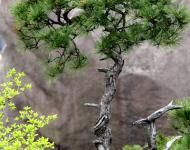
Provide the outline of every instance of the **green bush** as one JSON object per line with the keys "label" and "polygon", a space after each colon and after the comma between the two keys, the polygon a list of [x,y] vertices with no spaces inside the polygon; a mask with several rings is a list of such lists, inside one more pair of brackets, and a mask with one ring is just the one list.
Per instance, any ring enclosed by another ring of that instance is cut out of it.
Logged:
{"label": "green bush", "polygon": [[143,148],[141,146],[137,145],[127,145],[122,149],[125,150],[143,150]]}
{"label": "green bush", "polygon": [[178,110],[172,111],[169,114],[170,120],[171,118],[172,125],[182,136],[182,138],[177,142],[176,142],[172,148],[172,150],[182,150],[182,149],[186,150],[190,149],[190,97],[187,97],[187,98],[179,100],[176,101],[177,104],[183,106],[183,108]]}
{"label": "green bush", "polygon": [[0,85],[0,149],[3,150],[43,150],[46,148],[52,148],[54,147],[54,143],[49,142],[48,138],[42,137],[37,134],[38,130],[46,125],[51,121],[56,119],[56,115],[45,116],[41,116],[36,112],[34,112],[31,108],[27,106],[23,108],[23,110],[18,111],[18,115],[13,119],[10,119],[10,118],[5,111],[5,110],[9,109],[10,111],[14,111],[17,109],[14,103],[13,98],[14,98],[22,93],[27,90],[31,88],[31,84],[23,84],[22,82],[22,78],[26,75],[22,72],[18,72],[14,69],[11,69],[7,74],[6,79],[7,77],[8,81]]}

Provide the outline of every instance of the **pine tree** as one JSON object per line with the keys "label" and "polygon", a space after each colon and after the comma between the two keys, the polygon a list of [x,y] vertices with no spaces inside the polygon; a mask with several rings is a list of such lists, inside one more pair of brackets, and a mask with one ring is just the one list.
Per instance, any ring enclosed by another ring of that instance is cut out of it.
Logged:
{"label": "pine tree", "polygon": [[[75,41],[76,37],[82,34],[88,33],[98,28],[102,28],[103,35],[97,45],[97,52],[104,56],[102,60],[112,60],[113,64],[110,68],[98,69],[99,71],[104,73],[105,75],[106,88],[103,96],[102,96],[100,104],[94,105],[100,107],[100,115],[94,128],[94,133],[97,138],[94,142],[98,150],[109,150],[111,142],[111,129],[107,127],[111,118],[111,103],[116,91],[116,84],[118,77],[122,70],[124,63],[122,54],[131,50],[146,40],[156,46],[165,45],[173,45],[178,43],[180,39],[180,35],[184,28],[189,23],[189,16],[186,8],[177,4],[172,0],[107,0],[27,0],[21,0],[13,7],[12,12],[16,21],[16,29],[19,36],[25,45],[26,49],[40,49],[42,45],[51,51],[58,51],[58,56],[48,59],[49,73],[50,76],[54,76],[63,72],[67,68],[72,68],[76,69],[85,66],[87,62],[87,58],[77,47]],[[70,16],[71,12],[77,8],[81,11],[77,16],[73,17]]]}

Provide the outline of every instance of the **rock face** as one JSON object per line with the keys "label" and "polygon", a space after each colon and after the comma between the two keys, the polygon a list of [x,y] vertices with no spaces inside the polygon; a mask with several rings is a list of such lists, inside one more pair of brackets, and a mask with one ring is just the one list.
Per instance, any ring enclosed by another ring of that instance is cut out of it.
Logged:
{"label": "rock face", "polygon": [[[50,84],[43,72],[43,67],[40,62],[41,55],[28,52],[22,53],[16,51],[16,37],[12,30],[12,19],[8,11],[9,6],[15,1],[11,0],[3,0],[0,9],[0,34],[5,40],[7,44],[7,48],[0,63],[0,81],[4,80],[4,75],[9,67],[15,67],[19,70],[26,72],[28,81],[32,83],[33,89],[17,99],[16,104],[21,108],[25,105],[30,105],[36,111],[42,114],[50,114],[54,113],[58,114],[59,119],[51,124],[46,128],[40,131],[42,135],[46,136],[53,140],[63,150],[91,150],[95,149],[91,142],[94,138],[92,128],[96,120],[98,113],[97,109],[85,108],[82,104],[86,102],[93,102],[98,103],[104,89],[103,75],[97,72],[96,69],[103,65],[109,65],[100,63],[94,49],[94,39],[98,36],[98,32],[86,38],[82,37],[77,39],[78,46],[86,52],[90,60],[89,66],[81,71],[77,71],[69,74],[64,74],[57,80]],[[113,103],[113,116],[111,124],[113,131],[113,149],[119,149],[126,144],[142,144],[147,140],[143,130],[131,126],[132,122],[147,115],[165,105],[172,99],[185,97],[190,95],[190,80],[189,76],[190,72],[190,53],[189,48],[190,38],[190,28],[185,31],[184,37],[181,43],[177,48],[164,49],[160,49],[150,46],[147,42],[125,56],[126,59],[124,68],[117,85],[118,86],[117,95]],[[169,126],[166,118],[162,118],[166,120],[166,124],[158,124],[159,130],[169,135],[172,131],[168,130]],[[188,5],[188,0],[185,1]]]}

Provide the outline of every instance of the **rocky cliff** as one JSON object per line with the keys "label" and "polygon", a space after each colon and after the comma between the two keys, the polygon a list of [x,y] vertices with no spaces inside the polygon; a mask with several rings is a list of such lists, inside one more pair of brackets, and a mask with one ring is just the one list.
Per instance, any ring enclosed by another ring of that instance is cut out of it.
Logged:
{"label": "rocky cliff", "polygon": [[[62,150],[90,150],[94,149],[92,142],[93,138],[92,128],[96,120],[98,113],[97,109],[85,108],[82,104],[86,102],[98,102],[104,90],[104,86],[103,75],[97,72],[97,68],[103,65],[109,65],[100,63],[94,49],[95,40],[99,35],[98,31],[87,37],[81,37],[77,39],[77,45],[86,52],[89,57],[89,66],[82,70],[70,73],[65,73],[55,81],[50,83],[44,74],[44,70],[39,58],[43,57],[40,53],[24,52],[18,52],[19,47],[16,48],[17,42],[16,37],[13,31],[13,20],[10,16],[9,9],[14,0],[2,0],[0,7],[0,34],[8,44],[6,50],[2,55],[2,60],[0,60],[0,81],[4,80],[4,75],[9,67],[15,67],[19,70],[26,72],[28,81],[32,83],[33,89],[17,99],[16,104],[21,108],[25,105],[30,105],[36,111],[42,114],[50,114],[54,113],[58,114],[59,119],[51,124],[46,128],[40,131],[42,135],[46,136],[53,140]],[[113,103],[113,116],[111,124],[113,131],[113,150],[120,149],[124,144],[144,143],[146,139],[143,129],[139,129],[131,126],[132,122],[167,104],[172,99],[190,96],[190,53],[189,49],[190,37],[190,29],[187,29],[184,33],[182,41],[179,46],[170,48],[156,48],[147,43],[143,43],[140,47],[136,48],[125,56],[125,66],[121,76],[117,85],[118,86],[117,95]],[[158,124],[159,130],[167,134],[172,134],[169,125],[167,124]],[[182,2],[190,6],[190,4],[187,0]]]}

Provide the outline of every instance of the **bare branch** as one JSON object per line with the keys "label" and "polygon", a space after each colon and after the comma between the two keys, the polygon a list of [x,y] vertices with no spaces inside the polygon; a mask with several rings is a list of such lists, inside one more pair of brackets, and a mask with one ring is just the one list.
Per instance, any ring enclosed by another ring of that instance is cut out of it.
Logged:
{"label": "bare branch", "polygon": [[142,125],[149,124],[159,118],[168,111],[171,110],[177,109],[181,109],[182,107],[183,106],[174,105],[172,100],[168,105],[156,111],[151,114],[146,118],[141,119],[136,121],[136,122],[133,123],[133,125]]}
{"label": "bare branch", "polygon": [[150,122],[155,120],[159,118],[168,111],[171,110],[183,108],[181,107],[183,106],[173,105],[173,101],[171,101],[168,105],[158,110],[147,117],[147,120],[150,121]]}
{"label": "bare branch", "polygon": [[171,110],[177,109],[181,109],[182,107],[183,106],[174,105],[172,100],[168,105],[156,111],[151,114],[146,118],[141,119],[136,121],[136,122],[133,123],[133,125],[147,125],[148,135],[149,133],[149,139],[150,137],[148,144],[149,142],[149,148],[150,146],[151,150],[155,150],[157,149],[156,142],[156,135],[157,133],[155,123],[156,119],[160,118],[163,115],[167,112]]}
{"label": "bare branch", "polygon": [[109,58],[107,57],[105,57],[98,60],[103,61]]}
{"label": "bare branch", "polygon": [[101,106],[99,104],[91,103],[84,103],[84,106],[91,107],[96,107],[96,108]]}
{"label": "bare branch", "polygon": [[98,71],[101,72],[105,73],[109,71],[109,69],[101,68],[99,68]]}
{"label": "bare branch", "polygon": [[178,140],[182,138],[182,136],[176,136],[176,137],[171,140],[172,141],[167,142],[165,150],[170,150],[170,149],[174,143]]}

